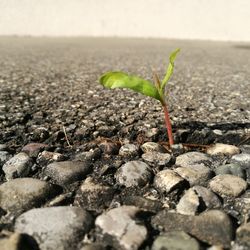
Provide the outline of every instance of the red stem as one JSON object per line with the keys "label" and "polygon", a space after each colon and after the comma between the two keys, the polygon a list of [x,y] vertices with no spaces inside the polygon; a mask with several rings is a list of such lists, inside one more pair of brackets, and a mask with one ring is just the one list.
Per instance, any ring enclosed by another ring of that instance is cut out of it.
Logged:
{"label": "red stem", "polygon": [[163,109],[164,110],[165,122],[167,130],[168,138],[169,138],[169,142],[170,148],[174,143],[172,131],[172,127],[169,114],[167,107],[168,106],[164,103],[162,103]]}

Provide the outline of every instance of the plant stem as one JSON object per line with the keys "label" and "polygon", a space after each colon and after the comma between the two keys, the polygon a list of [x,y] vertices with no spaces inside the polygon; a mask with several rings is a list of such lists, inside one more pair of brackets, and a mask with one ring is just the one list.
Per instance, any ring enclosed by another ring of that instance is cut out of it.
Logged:
{"label": "plant stem", "polygon": [[164,102],[162,102],[163,110],[164,110],[165,122],[167,130],[168,138],[169,138],[169,142],[170,148],[174,143],[172,131],[172,127],[169,114],[166,103]]}

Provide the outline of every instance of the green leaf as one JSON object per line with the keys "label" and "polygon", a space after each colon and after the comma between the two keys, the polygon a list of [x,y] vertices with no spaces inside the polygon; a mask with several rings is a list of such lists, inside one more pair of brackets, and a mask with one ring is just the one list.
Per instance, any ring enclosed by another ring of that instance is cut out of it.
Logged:
{"label": "green leaf", "polygon": [[158,91],[156,87],[149,81],[143,79],[139,77],[131,75],[129,75],[123,72],[107,72],[100,77],[100,82],[103,86],[111,89],[118,88],[127,88],[133,90],[142,94],[156,99],[160,101],[161,99]]}
{"label": "green leaf", "polygon": [[161,92],[165,92],[164,91],[166,85],[173,73],[174,67],[174,62],[177,55],[180,51],[179,47],[178,49],[177,49],[171,53],[170,57],[169,58],[169,64],[167,69],[166,72],[164,79],[162,80],[161,87]]}

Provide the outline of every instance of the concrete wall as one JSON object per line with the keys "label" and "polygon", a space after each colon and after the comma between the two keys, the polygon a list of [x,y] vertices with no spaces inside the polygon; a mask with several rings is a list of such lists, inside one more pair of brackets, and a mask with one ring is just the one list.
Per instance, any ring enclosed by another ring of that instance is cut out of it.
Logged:
{"label": "concrete wall", "polygon": [[159,37],[170,38],[193,39],[224,40],[250,41],[250,0],[0,0],[0,35],[30,35],[39,36],[43,35],[52,36],[113,36],[146,37]]}

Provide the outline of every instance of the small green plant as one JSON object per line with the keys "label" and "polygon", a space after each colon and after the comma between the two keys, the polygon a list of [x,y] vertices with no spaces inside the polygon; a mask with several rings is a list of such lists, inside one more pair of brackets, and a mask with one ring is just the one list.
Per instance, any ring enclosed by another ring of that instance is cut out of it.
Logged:
{"label": "small green plant", "polygon": [[146,96],[152,97],[160,102],[163,108],[166,126],[169,142],[170,148],[174,143],[172,131],[172,128],[166,101],[167,94],[165,89],[168,82],[173,73],[174,67],[174,62],[177,55],[180,50],[179,48],[172,52],[169,58],[169,63],[164,77],[161,82],[158,76],[154,71],[154,84],[149,81],[133,75],[129,75],[123,72],[107,72],[100,77],[100,82],[104,87],[112,89],[117,88],[127,88],[133,90],[142,94]]}

